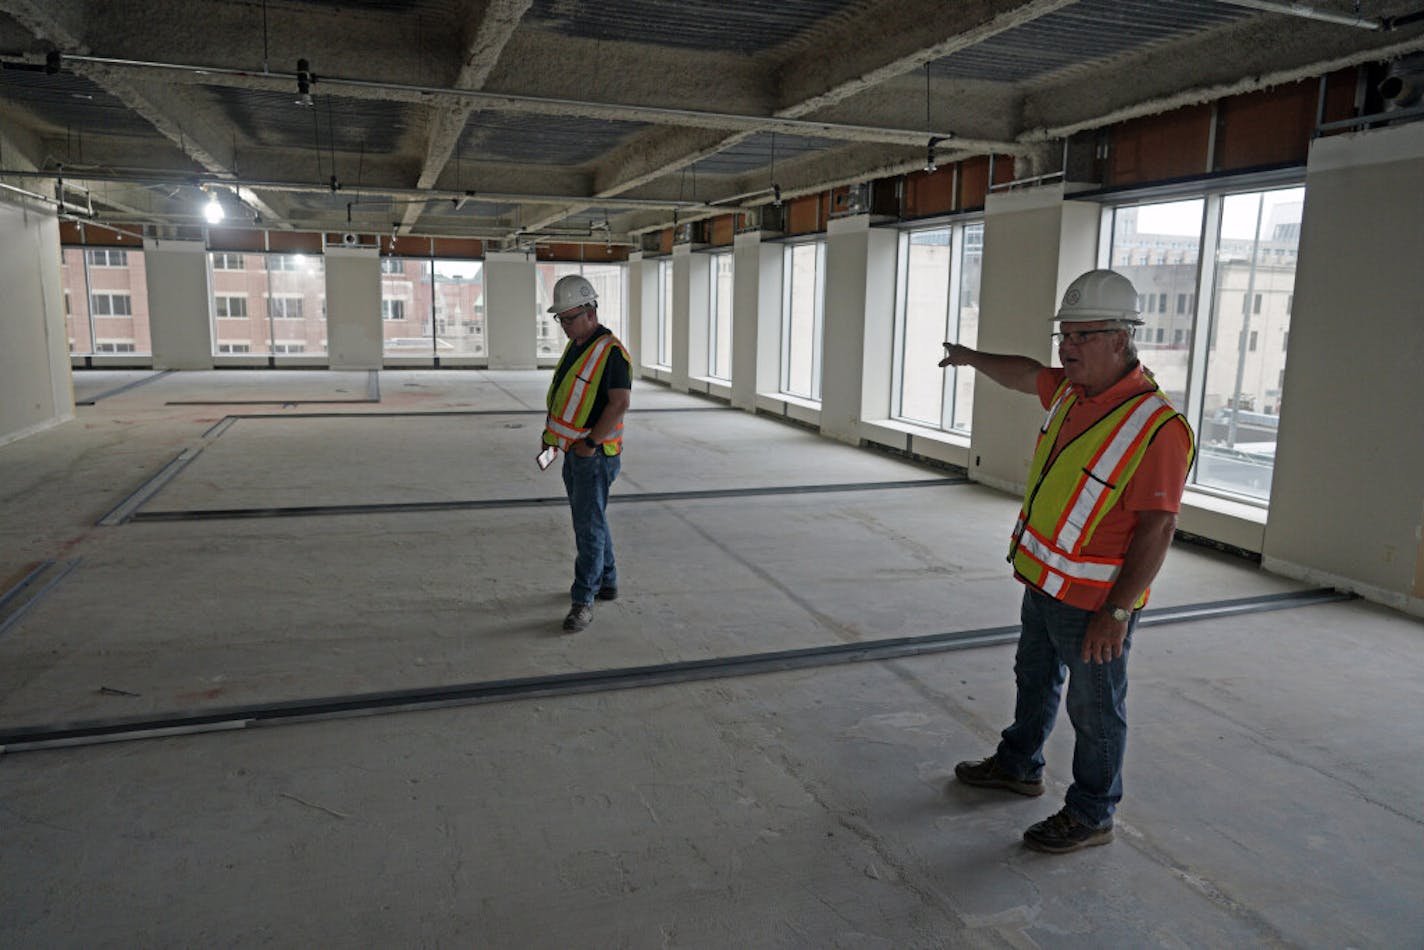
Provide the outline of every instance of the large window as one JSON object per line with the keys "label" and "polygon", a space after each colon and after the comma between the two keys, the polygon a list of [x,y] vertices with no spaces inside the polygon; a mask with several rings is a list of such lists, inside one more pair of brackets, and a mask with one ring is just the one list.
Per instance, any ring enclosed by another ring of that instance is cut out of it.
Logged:
{"label": "large window", "polygon": [[209,252],[210,305],[213,331],[213,353],[217,355],[243,354],[264,355],[324,355],[327,351],[324,260],[320,255],[303,254]]}
{"label": "large window", "polygon": [[729,381],[732,376],[733,273],[733,253],[727,252],[714,254],[711,259],[710,299],[709,303],[708,376]]}
{"label": "large window", "polygon": [[941,429],[968,432],[971,426],[974,373],[951,368],[939,369],[943,342],[954,342],[973,347],[977,342],[983,225],[978,222],[911,231],[901,237],[897,301],[893,415],[902,420]]}
{"label": "large window", "polygon": [[1141,360],[1192,422],[1200,444],[1191,484],[1263,502],[1269,498],[1282,393],[1304,188],[1295,187],[1263,191],[1211,194],[1197,199],[1116,208],[1113,213],[1112,266],[1130,278],[1143,298],[1145,323],[1135,336]]}
{"label": "large window", "polygon": [[111,354],[151,354],[151,341],[144,256],[141,250],[65,247],[62,254],[62,270],[69,352],[75,355]]}
{"label": "large window", "polygon": [[781,369],[781,391],[787,394],[819,401],[821,397],[821,358],[822,354],[825,245],[823,241],[788,245],[784,252]]}
{"label": "large window", "polygon": [[434,260],[433,277],[436,353],[457,356],[483,356],[487,354],[483,273],[483,262],[476,260]]}
{"label": "large window", "polygon": [[483,265],[479,260],[436,260],[400,257],[384,257],[381,262],[383,355],[395,357],[450,357],[483,356],[487,354]]}
{"label": "large window", "polygon": [[558,280],[569,275],[581,275],[591,282],[597,295],[599,321],[622,340],[625,323],[625,303],[624,282],[626,278],[626,268],[619,264],[561,263],[538,263],[536,272],[537,328],[537,352],[540,357],[557,356],[562,352],[566,338],[551,314],[547,312],[552,300],[553,287]]}

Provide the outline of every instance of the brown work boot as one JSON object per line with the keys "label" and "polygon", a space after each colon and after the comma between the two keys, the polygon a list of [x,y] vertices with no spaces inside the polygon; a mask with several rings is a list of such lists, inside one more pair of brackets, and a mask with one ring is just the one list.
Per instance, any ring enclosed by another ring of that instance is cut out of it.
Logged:
{"label": "brown work boot", "polygon": [[959,781],[972,786],[987,788],[999,788],[1011,791],[1024,796],[1035,797],[1042,795],[1044,791],[1044,784],[1041,778],[1030,780],[1020,779],[1004,771],[997,761],[995,756],[991,756],[978,762],[968,761],[959,762],[954,768],[955,776]]}
{"label": "brown work boot", "polygon": [[1094,828],[1079,821],[1064,808],[1052,816],[1029,827],[1023,834],[1025,845],[1031,849],[1048,853],[1066,853],[1090,847],[1103,845],[1113,840],[1113,827],[1111,821],[1103,828]]}
{"label": "brown work boot", "polygon": [[575,603],[571,605],[570,609],[563,622],[562,627],[565,632],[579,632],[585,629],[591,624],[593,617],[592,605]]}

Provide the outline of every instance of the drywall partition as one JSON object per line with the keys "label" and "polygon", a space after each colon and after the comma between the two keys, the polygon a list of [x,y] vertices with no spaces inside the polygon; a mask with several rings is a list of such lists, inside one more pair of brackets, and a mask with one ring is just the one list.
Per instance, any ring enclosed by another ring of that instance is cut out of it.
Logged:
{"label": "drywall partition", "polygon": [[[822,403],[819,423],[822,434],[854,444],[859,443],[861,419],[888,417],[895,292],[896,232],[870,229],[868,214],[830,220],[827,231],[822,362]],[[937,353],[927,357],[938,360]]]}
{"label": "drywall partition", "polygon": [[324,251],[327,306],[327,322],[329,365],[333,370],[380,369],[383,357],[383,332],[381,322],[381,291],[379,250],[376,246],[362,247],[327,246]]}
{"label": "drywall partition", "polygon": [[537,331],[536,264],[531,256],[522,252],[488,252],[485,257],[484,272],[486,300],[486,317],[489,352],[489,368],[494,369],[532,369],[537,367]]}
{"label": "drywall partition", "polygon": [[757,392],[773,392],[777,389],[779,368],[782,246],[764,243],[759,232],[751,231],[735,234],[733,241],[733,351],[732,406],[755,413]]}
{"label": "drywall partition", "polygon": [[1421,539],[1424,521],[1424,270],[1418,263],[1424,244],[1424,123],[1316,140],[1310,152],[1277,450],[1262,564],[1272,571],[1312,581],[1330,583],[1424,616]]}
{"label": "drywall partition", "polygon": [[[1065,187],[1060,184],[990,195],[986,201],[980,323],[977,350],[1027,356],[1047,364],[1052,359],[1051,320],[1063,291],[1075,276],[1094,267],[1100,209],[1095,205],[1065,201]],[[1036,397],[1004,389],[981,375],[975,382],[969,470],[971,478],[991,486],[1018,493],[1023,490],[1037,432],[1044,413]]]}
{"label": "drywall partition", "polygon": [[4,288],[3,318],[0,322],[0,444],[13,441],[73,418],[74,410],[65,319],[58,221],[48,209],[0,203],[0,287]]}
{"label": "drywall partition", "polygon": [[202,370],[214,368],[207,249],[202,241],[146,239],[144,243],[144,260],[148,295],[154,368],[168,370]]}

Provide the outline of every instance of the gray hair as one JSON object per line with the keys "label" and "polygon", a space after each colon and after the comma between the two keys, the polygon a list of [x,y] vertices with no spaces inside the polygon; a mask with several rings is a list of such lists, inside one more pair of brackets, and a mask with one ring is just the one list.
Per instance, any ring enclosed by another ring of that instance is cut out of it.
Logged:
{"label": "gray hair", "polygon": [[1126,331],[1125,344],[1125,351],[1129,364],[1139,359],[1134,337],[1137,324],[1128,320],[1113,321],[1114,328]]}

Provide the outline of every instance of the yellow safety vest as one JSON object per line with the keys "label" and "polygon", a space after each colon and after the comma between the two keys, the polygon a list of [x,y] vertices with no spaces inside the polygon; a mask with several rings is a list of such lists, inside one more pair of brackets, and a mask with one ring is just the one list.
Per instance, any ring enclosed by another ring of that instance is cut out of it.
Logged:
{"label": "yellow safety vest", "polygon": [[[562,377],[552,382],[546,399],[548,413],[542,439],[546,445],[557,445],[567,452],[570,445],[585,438],[591,430],[589,418],[609,356],[614,347],[631,363],[631,359],[622,344],[609,332],[598,336]],[[605,455],[618,455],[622,448],[622,423],[621,419],[616,430],[601,443]]]}
{"label": "yellow safety vest", "polygon": [[[1077,396],[1066,379],[1057,390],[1036,444],[1023,505],[1014,530],[1008,557],[1018,578],[1056,598],[1069,583],[1106,589],[1113,585],[1124,559],[1089,556],[1082,553],[1105,514],[1116,504],[1159,430],[1180,415],[1158,388],[1130,397],[1063,447],[1050,464],[1050,457],[1060,431]],[[1146,590],[1134,608],[1146,603]]]}

